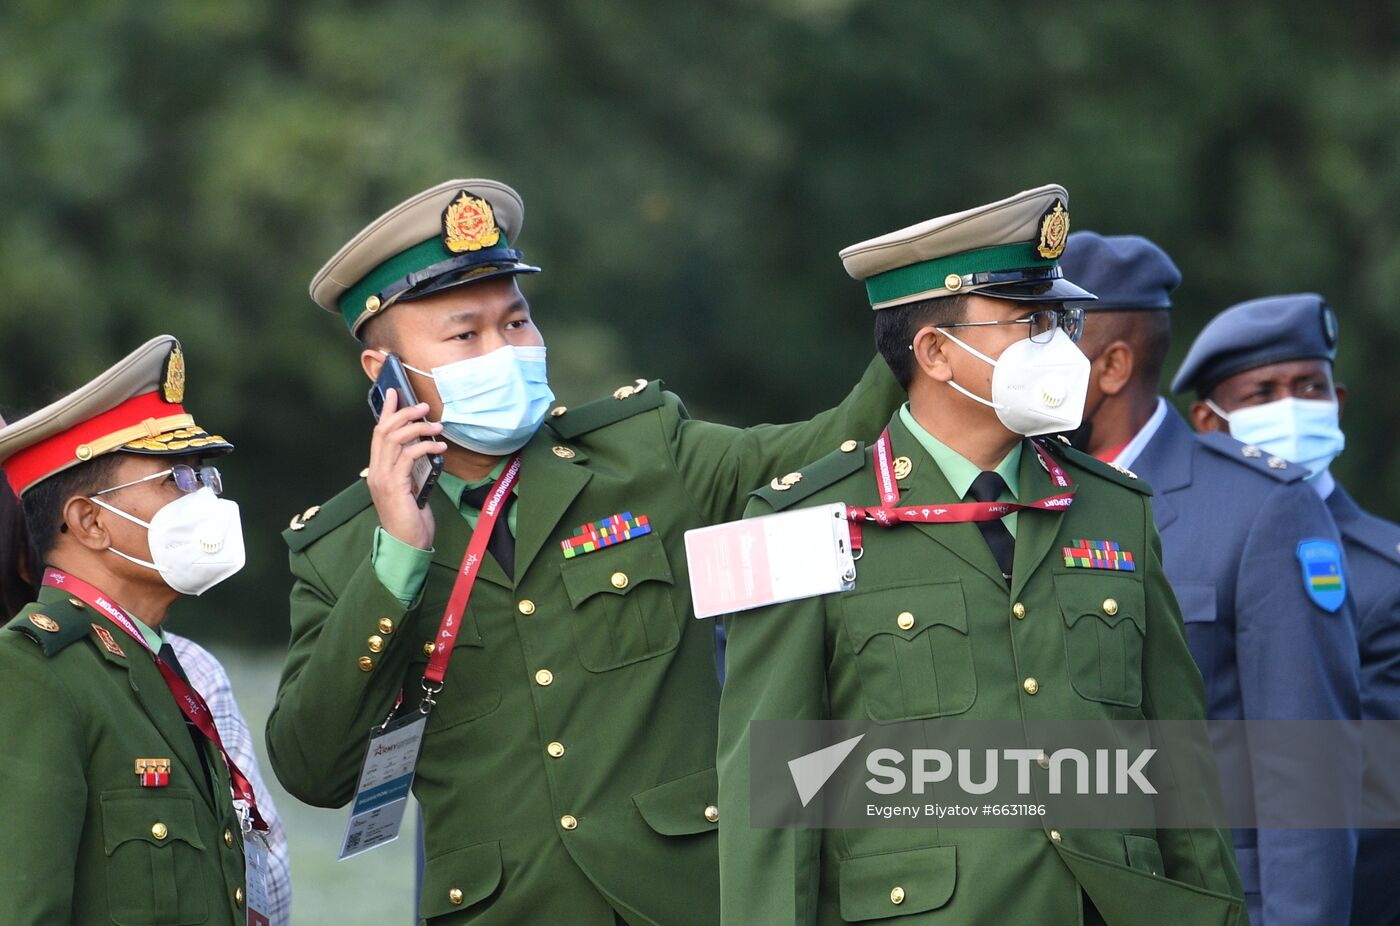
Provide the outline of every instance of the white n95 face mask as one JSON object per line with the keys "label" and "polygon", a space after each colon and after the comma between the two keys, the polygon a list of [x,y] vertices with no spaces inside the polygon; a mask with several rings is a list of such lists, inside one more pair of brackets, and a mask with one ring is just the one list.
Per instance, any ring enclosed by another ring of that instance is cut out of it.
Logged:
{"label": "white n95 face mask", "polygon": [[239,507],[235,502],[218,497],[211,488],[202,487],[165,505],[147,523],[93,496],[90,500],[107,510],[147,529],[149,545],[153,561],[149,563],[112,548],[111,552],[133,563],[155,570],[172,589],[182,594],[197,596],[241,570],[245,563],[245,552]]}
{"label": "white n95 face mask", "polygon": [[1081,424],[1091,369],[1090,361],[1062,328],[1056,327],[1050,340],[1040,344],[1027,338],[1011,343],[995,361],[941,328],[937,329],[964,350],[994,367],[990,401],[974,394],[956,382],[949,381],[951,387],[974,401],[992,408],[1004,426],[1015,433],[1030,436],[1074,430]]}
{"label": "white n95 face mask", "polygon": [[492,456],[503,456],[520,448],[534,435],[554,398],[547,381],[545,347],[507,345],[484,355],[434,367],[430,373],[405,364],[408,369],[433,378],[443,405],[442,418],[443,436],[462,447]]}
{"label": "white n95 face mask", "polygon": [[1241,407],[1227,414],[1211,400],[1205,400],[1208,407],[1228,423],[1230,436],[1243,443],[1259,447],[1266,452],[1302,466],[1309,470],[1309,481],[1324,472],[1345,447],[1345,436],[1339,425],[1339,406],[1334,400],[1308,400],[1289,397],[1260,405]]}

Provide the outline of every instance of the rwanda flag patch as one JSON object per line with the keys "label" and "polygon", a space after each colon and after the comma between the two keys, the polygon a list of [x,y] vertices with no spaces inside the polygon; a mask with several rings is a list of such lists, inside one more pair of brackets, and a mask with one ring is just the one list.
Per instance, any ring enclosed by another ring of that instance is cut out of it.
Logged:
{"label": "rwanda flag patch", "polygon": [[1346,596],[1346,585],[1340,551],[1337,545],[1330,541],[1317,539],[1304,541],[1297,547],[1297,554],[1301,565],[1303,585],[1310,598],[1320,607],[1329,612],[1335,613],[1341,608]]}

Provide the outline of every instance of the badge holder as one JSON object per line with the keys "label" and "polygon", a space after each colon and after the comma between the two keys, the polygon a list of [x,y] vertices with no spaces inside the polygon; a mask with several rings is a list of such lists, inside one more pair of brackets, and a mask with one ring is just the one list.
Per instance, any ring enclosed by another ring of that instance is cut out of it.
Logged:
{"label": "badge holder", "polygon": [[712,617],[783,602],[851,590],[857,574],[846,505],[835,503],[686,531],[685,541],[695,617]]}
{"label": "badge holder", "polygon": [[433,696],[442,690],[441,684],[432,685],[424,679],[424,697],[418,709],[396,718],[397,706],[382,725],[372,729],[338,859],[345,860],[394,841],[398,838],[407,806],[429,714],[435,703]]}

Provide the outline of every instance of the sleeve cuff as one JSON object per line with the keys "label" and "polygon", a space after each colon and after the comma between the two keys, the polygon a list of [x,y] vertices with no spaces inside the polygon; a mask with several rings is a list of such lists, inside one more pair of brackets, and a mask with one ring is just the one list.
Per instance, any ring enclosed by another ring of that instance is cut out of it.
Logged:
{"label": "sleeve cuff", "polygon": [[432,550],[423,550],[407,544],[391,536],[382,527],[375,530],[371,559],[375,573],[381,584],[407,608],[411,607],[421,592],[430,563]]}

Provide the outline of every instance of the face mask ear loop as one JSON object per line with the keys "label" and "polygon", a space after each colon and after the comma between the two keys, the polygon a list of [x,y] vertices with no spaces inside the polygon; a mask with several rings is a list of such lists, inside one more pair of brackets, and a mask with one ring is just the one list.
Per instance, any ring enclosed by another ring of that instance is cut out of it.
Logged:
{"label": "face mask ear loop", "polygon": [[1210,398],[1203,399],[1205,405],[1213,411],[1219,417],[1229,423],[1231,417]]}
{"label": "face mask ear loop", "polygon": [[[150,524],[141,520],[104,502],[100,499],[95,497],[89,497],[89,500],[100,507],[149,530]],[[144,561],[129,555],[109,546],[106,550],[134,564],[148,568],[158,573],[163,571],[154,564]]]}
{"label": "face mask ear loop", "polygon": [[119,516],[148,530],[151,527],[149,523],[141,520],[132,515],[106,503],[94,496],[89,498],[88,500],[108,511]]}
{"label": "face mask ear loop", "polygon": [[935,330],[942,334],[970,354],[995,368],[998,362],[977,350],[942,328],[935,328]]}
{"label": "face mask ear loop", "polygon": [[[427,371],[422,370],[405,362],[400,358],[401,365],[406,369],[428,378],[432,378],[433,374]],[[382,350],[376,351],[386,358],[390,355]]]}
{"label": "face mask ear loop", "polygon": [[[976,395],[951,379],[947,385],[970,399],[994,410],[1003,410],[1005,406]],[[995,368],[998,363],[941,328],[934,328],[973,356],[987,363]]]}

